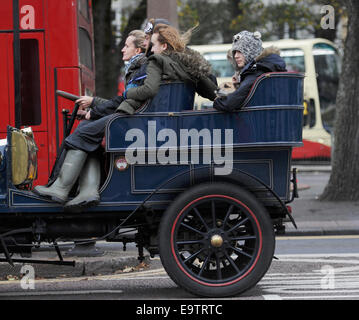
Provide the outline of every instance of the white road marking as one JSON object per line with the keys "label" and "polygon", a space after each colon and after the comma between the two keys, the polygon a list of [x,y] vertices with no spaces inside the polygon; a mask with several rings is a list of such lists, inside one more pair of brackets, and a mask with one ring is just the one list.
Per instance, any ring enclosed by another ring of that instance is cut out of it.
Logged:
{"label": "white road marking", "polygon": [[338,300],[351,299],[359,299],[359,295],[325,295],[321,296],[285,296],[281,297],[283,301],[284,300],[325,300],[329,300],[333,299]]}
{"label": "white road marking", "polygon": [[[348,272],[359,271],[359,267],[342,267],[340,268],[333,268],[333,270],[336,274],[339,273],[344,272]],[[315,272],[320,272],[320,270],[312,270]]]}
{"label": "white road marking", "polygon": [[67,291],[63,291],[59,290],[53,291],[41,291],[27,290],[29,291],[16,292],[12,292],[0,293],[0,297],[5,297],[34,296],[53,296],[66,295],[64,296],[73,295],[81,295],[102,294],[123,294],[123,290],[99,290]]}
{"label": "white road marking", "polygon": [[278,295],[263,295],[262,297],[266,300],[282,300],[282,298]]}
{"label": "white road marking", "polygon": [[[319,264],[326,267],[331,266],[333,287],[324,286],[327,284],[328,276],[323,269],[318,269],[318,265],[311,272],[281,273],[267,273],[258,284],[258,287],[263,290],[263,298],[266,299],[302,299],[309,300],[318,299],[322,300],[327,299],[359,299],[359,254],[293,254],[289,255],[278,255],[279,261],[276,263],[286,262],[299,264]],[[341,267],[333,267],[338,264],[343,265],[352,265]]]}
{"label": "white road marking", "polygon": [[348,260],[340,259],[342,260],[324,259],[319,259],[301,258],[283,258],[278,261],[280,262],[298,262],[317,263],[326,263],[331,264],[329,263],[334,263],[339,264],[337,263],[344,264],[355,264],[359,265],[359,260]]}
{"label": "white road marking", "polygon": [[316,254],[310,253],[312,254],[282,254],[276,255],[279,259],[281,258],[300,257],[306,257],[310,258],[315,257],[320,258],[341,257],[351,257],[355,258],[355,257],[359,259],[359,253],[332,253],[320,254]]}
{"label": "white road marking", "polygon": [[[295,265],[302,264],[305,272],[297,272],[293,273],[277,272],[270,273],[270,270],[256,286],[262,291],[262,298],[268,300],[293,299],[359,299],[359,254],[291,254],[289,255],[278,255],[279,260],[276,264],[284,263],[290,266],[294,263]],[[92,281],[102,280],[103,281],[145,280],[170,279],[166,272],[163,268],[153,269],[133,272],[108,275],[94,276],[86,276],[74,278],[48,279],[42,279],[36,280],[36,283],[74,282],[87,280]],[[8,296],[13,293],[14,296],[29,295],[64,295],[99,294],[123,293],[122,290],[101,290],[79,291],[54,291],[49,293],[48,291],[33,291],[29,292],[21,292],[11,293],[7,292],[0,293],[0,296]],[[320,269],[321,265],[326,266],[333,266],[334,276],[334,288],[323,288],[323,269]],[[21,281],[1,281],[0,285],[18,284]],[[313,264],[315,269],[312,270],[305,267],[306,264]]]}
{"label": "white road marking", "polygon": [[282,241],[283,240],[318,240],[343,239],[359,239],[359,235],[338,235],[336,236],[334,235],[330,236],[282,236],[276,237],[276,240]]}

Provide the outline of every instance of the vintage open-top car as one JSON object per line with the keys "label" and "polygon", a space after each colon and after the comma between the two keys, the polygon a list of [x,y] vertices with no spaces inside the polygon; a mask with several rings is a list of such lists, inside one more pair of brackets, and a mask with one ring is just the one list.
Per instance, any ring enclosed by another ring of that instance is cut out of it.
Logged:
{"label": "vintage open-top car", "polygon": [[[0,261],[15,262],[44,262],[13,257],[13,253],[30,254],[33,247],[45,242],[52,243],[59,254],[59,261],[49,263],[68,264],[72,262],[63,261],[58,243],[82,239],[84,242],[98,240],[133,242],[137,243],[141,260],[144,247],[152,256],[159,253],[163,265],[170,277],[180,286],[196,295],[218,297],[238,294],[255,285],[266,273],[273,258],[275,246],[275,233],[284,233],[284,221],[294,221],[287,205],[296,195],[296,178],[291,173],[291,148],[302,145],[303,97],[303,74],[285,72],[264,74],[257,79],[241,111],[233,113],[220,112],[214,109],[193,110],[194,90],[183,83],[162,84],[157,96],[134,115],[115,114],[107,125],[103,151],[102,182],[100,190],[101,200],[98,205],[80,212],[65,211],[62,206],[32,192],[32,182],[36,177],[36,146],[31,132],[9,127],[7,140],[2,140],[0,147],[0,251],[5,255]],[[77,111],[75,106],[72,117],[72,124]],[[65,93],[58,93],[65,97],[73,98]],[[293,181],[293,194],[289,191]],[[133,230],[128,235],[125,230]]]}

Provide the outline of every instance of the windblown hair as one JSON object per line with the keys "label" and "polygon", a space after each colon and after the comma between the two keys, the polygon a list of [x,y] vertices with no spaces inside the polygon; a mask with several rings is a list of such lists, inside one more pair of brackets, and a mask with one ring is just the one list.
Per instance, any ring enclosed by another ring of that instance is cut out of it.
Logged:
{"label": "windblown hair", "polygon": [[189,29],[181,35],[182,40],[186,43],[186,45],[189,43],[193,34],[199,31],[200,27],[199,29],[199,24],[198,22],[195,26]]}
{"label": "windblown hair", "polygon": [[128,36],[132,36],[135,38],[134,41],[135,48],[140,48],[142,53],[144,53],[146,50],[146,46],[144,45],[145,37],[145,33],[141,30],[132,30],[128,35]]}
{"label": "windblown hair", "polygon": [[154,29],[153,32],[159,34],[158,39],[158,41],[162,44],[167,44],[167,51],[169,52],[173,51],[178,52],[184,52],[187,42],[182,37],[177,29],[171,26],[163,24],[157,24]]}

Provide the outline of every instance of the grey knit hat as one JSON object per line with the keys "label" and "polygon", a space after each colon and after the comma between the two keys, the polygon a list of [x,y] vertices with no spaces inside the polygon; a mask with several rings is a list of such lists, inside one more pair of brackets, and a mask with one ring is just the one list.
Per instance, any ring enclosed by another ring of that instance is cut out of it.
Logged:
{"label": "grey knit hat", "polygon": [[235,51],[240,51],[244,56],[247,64],[251,62],[262,53],[263,50],[261,38],[261,33],[257,31],[253,33],[248,31],[243,31],[233,36],[232,49],[232,54],[234,58]]}

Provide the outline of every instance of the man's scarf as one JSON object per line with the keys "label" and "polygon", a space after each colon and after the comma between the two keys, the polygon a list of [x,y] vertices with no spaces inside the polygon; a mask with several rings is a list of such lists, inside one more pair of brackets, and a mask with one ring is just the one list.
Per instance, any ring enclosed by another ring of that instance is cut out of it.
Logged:
{"label": "man's scarf", "polygon": [[129,60],[127,64],[125,64],[125,74],[126,76],[128,72],[130,67],[133,65],[140,59],[144,56],[144,53],[139,53],[141,54],[138,54],[134,56]]}

